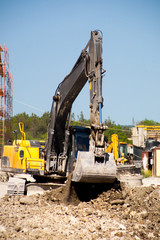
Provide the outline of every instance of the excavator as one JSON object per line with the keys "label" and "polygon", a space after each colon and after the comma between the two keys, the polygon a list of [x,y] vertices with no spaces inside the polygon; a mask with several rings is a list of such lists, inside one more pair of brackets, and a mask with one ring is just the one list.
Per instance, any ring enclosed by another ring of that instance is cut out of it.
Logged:
{"label": "excavator", "polygon": [[113,153],[116,164],[116,165],[121,164],[130,164],[130,166],[133,162],[133,145],[131,144],[127,144],[127,142],[120,142],[117,134],[112,134],[111,136],[111,140],[108,144],[108,136],[107,139],[107,143],[106,152],[109,153]]}
{"label": "excavator", "polygon": [[111,153],[113,152],[115,163],[116,161],[116,165],[121,164],[125,164],[126,161],[127,163],[127,158],[124,157],[128,154],[125,155],[126,151],[123,150],[127,149],[124,147],[127,147],[127,143],[123,142],[119,142],[118,137],[118,135],[116,134],[112,134],[111,137],[111,141],[107,146],[106,151],[107,153]]}
{"label": "excavator", "polygon": [[[47,132],[48,134],[47,140],[45,146],[37,158],[42,160],[36,167],[32,162],[32,156],[27,160],[21,152],[21,162],[22,164],[20,168],[25,173],[31,173],[35,175],[53,176],[54,175],[65,177],[72,173],[72,182],[83,183],[113,183],[116,179],[116,174],[117,168],[114,159],[107,157],[104,138],[104,131],[108,128],[102,122],[102,109],[103,105],[102,88],[102,81],[105,71],[102,65],[102,36],[101,32],[96,30],[97,31],[91,31],[91,36],[89,41],[86,46],[82,51],[78,59],[70,72],[58,86],[53,97],[53,100],[50,115],[50,121]],[[90,127],[71,126],[71,111],[74,101],[87,82],[89,82],[90,108]],[[8,158],[8,167],[12,168],[11,163],[11,159],[9,156],[5,156],[5,151],[2,158],[3,165],[5,163],[4,159]]]}
{"label": "excavator", "polygon": [[[104,131],[108,128],[102,122],[102,109],[103,105],[102,90],[102,79],[104,72],[102,65],[102,37],[98,31],[92,31],[90,40],[82,51],[72,70],[59,85],[54,96],[51,111],[51,118],[48,130],[48,137],[45,152],[46,171],[51,172],[56,172],[59,174],[69,174],[73,171],[72,181],[77,182],[93,182],[91,183],[112,182],[116,180],[116,166],[114,161],[107,160],[106,157],[104,137]],[[72,104],[88,80],[89,84],[90,102],[90,129],[75,127],[70,127],[71,111]],[[78,146],[81,141],[86,144],[86,149],[79,150]]]}
{"label": "excavator", "polygon": [[[24,124],[21,122],[19,122],[19,129],[21,133],[21,139],[17,139],[17,136],[12,145],[4,145],[3,150],[3,154],[1,160],[1,168],[3,171],[17,173],[25,173],[27,172],[33,174],[36,172],[41,175],[45,175],[44,174],[45,163],[41,153],[45,145],[45,141],[26,140],[26,135],[24,131]],[[16,131],[13,132],[17,135]]]}

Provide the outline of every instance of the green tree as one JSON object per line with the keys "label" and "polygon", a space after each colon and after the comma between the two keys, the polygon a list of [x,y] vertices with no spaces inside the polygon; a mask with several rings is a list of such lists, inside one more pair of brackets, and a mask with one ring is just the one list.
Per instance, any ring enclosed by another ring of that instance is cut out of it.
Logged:
{"label": "green tree", "polygon": [[78,120],[81,122],[84,122],[84,115],[82,111],[80,112],[80,116],[78,116]]}
{"label": "green tree", "polygon": [[160,123],[156,122],[157,121],[151,120],[146,119],[141,121],[137,124],[140,125],[150,125],[148,126],[153,125],[160,125]]}
{"label": "green tree", "polygon": [[[17,138],[19,139],[21,138],[21,134],[19,130],[19,122],[23,122],[24,124],[24,130],[26,134],[26,138],[32,140],[45,140],[47,137],[47,130],[50,117],[50,116],[49,112],[44,113],[42,117],[40,117],[35,114],[33,114],[30,116],[24,112],[25,113],[15,115],[12,119],[12,130],[16,130],[18,134],[17,133]],[[12,137],[15,138],[15,136]]]}
{"label": "green tree", "polygon": [[[24,130],[26,134],[26,138],[32,140],[46,140],[47,138],[47,132],[48,126],[50,119],[50,113],[46,112],[40,117],[35,114],[33,114],[30,116],[24,112],[24,113],[19,114],[15,115],[12,119],[12,128],[10,131],[16,130],[18,134],[17,138],[21,139],[21,134],[19,130],[19,122],[23,122],[24,124]],[[110,142],[111,136],[113,134],[118,134],[119,141],[128,142],[128,143],[132,142],[128,139],[131,138],[131,126],[123,126],[119,124],[117,124],[108,117],[109,118],[104,121],[104,125],[108,125],[108,129],[105,131],[105,135],[107,135]],[[90,120],[86,119],[85,118],[83,112],[81,111],[79,116],[78,117],[78,121],[75,121],[75,117],[74,113],[72,113],[71,120],[71,125],[76,126],[86,126],[90,125]],[[139,122],[139,124],[144,125],[160,125],[160,123],[156,122],[157,121],[151,120],[146,119],[144,120]],[[12,135],[13,140],[16,136],[12,134]]]}
{"label": "green tree", "polygon": [[73,112],[71,115],[71,121],[75,121],[75,114]]}
{"label": "green tree", "polygon": [[105,132],[105,135],[109,136],[108,137],[109,142],[111,139],[111,135],[113,134],[117,134],[118,136],[119,142],[125,142],[130,143],[132,142],[128,139],[131,138],[131,133],[130,126],[122,126],[118,124],[115,124],[114,120],[113,122],[108,116],[108,119],[104,121],[104,124],[109,127],[108,128]]}

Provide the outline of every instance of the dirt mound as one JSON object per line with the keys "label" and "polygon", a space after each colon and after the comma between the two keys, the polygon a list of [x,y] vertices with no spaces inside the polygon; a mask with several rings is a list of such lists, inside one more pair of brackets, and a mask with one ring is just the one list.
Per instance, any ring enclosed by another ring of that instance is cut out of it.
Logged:
{"label": "dirt mound", "polygon": [[129,224],[129,228],[133,236],[137,236],[141,239],[159,239],[160,235],[159,233],[160,219],[160,188],[158,187],[148,186],[150,187],[143,187],[125,188],[122,190],[118,190],[112,189],[109,191],[103,193],[95,200],[92,202],[96,205],[102,210],[107,207],[111,212],[112,216],[115,214],[121,221],[125,221]]}
{"label": "dirt mound", "polygon": [[74,187],[71,182],[72,175],[69,175],[65,184],[63,185],[65,186],[59,187],[59,188],[48,191],[45,192],[43,196],[45,200],[55,202],[60,204],[61,203],[76,205],[77,205],[81,202],[80,201],[78,197]]}
{"label": "dirt mound", "polygon": [[[59,240],[66,239],[73,240],[88,239],[86,240],[94,239],[98,240],[103,239],[110,239],[114,240],[119,239],[131,240],[146,239],[160,239],[159,227],[160,223],[160,187],[143,187],[126,188],[120,189],[118,185],[111,188],[107,185],[105,190],[93,188],[89,190],[88,186],[81,185],[79,190],[83,195],[83,201],[80,200],[79,193],[75,187],[68,178],[66,185],[55,190],[48,191],[41,195],[37,194],[32,196],[6,196],[0,200],[0,239],[40,239],[38,240],[46,239],[50,240],[52,239]],[[84,201],[85,196],[88,188],[88,196],[92,191],[93,196],[90,200]]]}
{"label": "dirt mound", "polygon": [[58,203],[63,203],[72,205],[76,206],[81,202],[88,202],[93,199],[96,199],[99,195],[105,191],[112,189],[120,189],[120,185],[119,182],[115,182],[114,184],[99,184],[75,183],[71,182],[72,175],[69,175],[66,182],[62,187],[48,191],[44,193],[44,198],[48,201],[52,201]]}

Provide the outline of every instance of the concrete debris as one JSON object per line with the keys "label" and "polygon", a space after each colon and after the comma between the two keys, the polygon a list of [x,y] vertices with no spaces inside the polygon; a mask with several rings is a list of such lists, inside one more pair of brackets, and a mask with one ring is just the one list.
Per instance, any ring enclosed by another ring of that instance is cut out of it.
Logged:
{"label": "concrete debris", "polygon": [[35,202],[34,198],[27,196],[23,196],[25,197],[21,197],[19,200],[20,204],[27,205],[29,205],[36,204],[36,200]]}

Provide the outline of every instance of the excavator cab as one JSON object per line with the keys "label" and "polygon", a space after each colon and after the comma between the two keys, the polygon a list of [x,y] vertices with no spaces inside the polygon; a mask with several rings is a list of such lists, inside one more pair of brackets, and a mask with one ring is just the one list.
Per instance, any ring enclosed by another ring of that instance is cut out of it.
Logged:
{"label": "excavator cab", "polygon": [[126,159],[128,157],[127,154],[127,143],[125,142],[119,142],[119,157],[121,157],[122,153]]}
{"label": "excavator cab", "polygon": [[70,126],[70,135],[68,143],[68,151],[67,156],[68,154],[67,167],[67,175],[71,173],[73,170],[75,166],[77,160],[78,152],[81,151],[89,151],[89,142],[90,128],[83,127],[77,126]]}
{"label": "excavator cab", "polygon": [[72,136],[74,136],[74,145],[75,157],[75,161],[77,158],[78,151],[89,151],[89,140],[90,130],[89,128],[81,127],[74,127],[74,129],[72,131]]}

